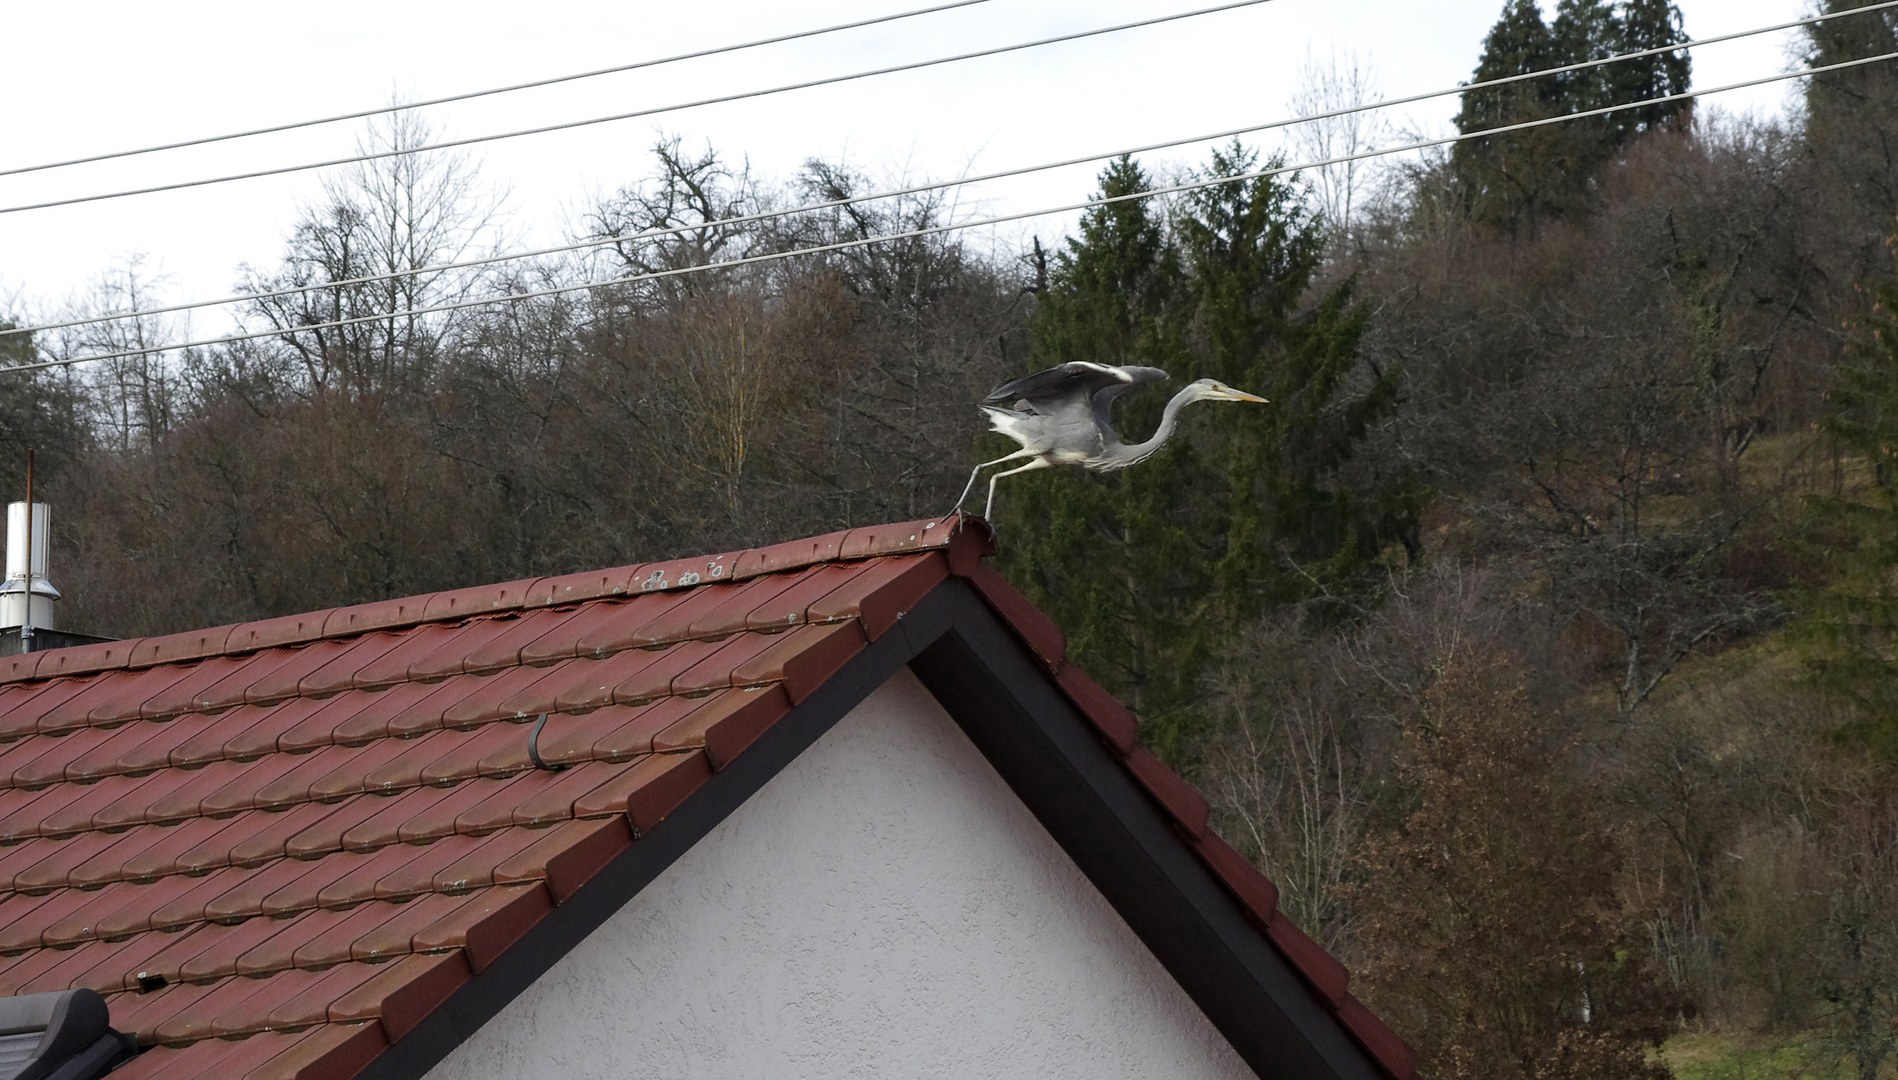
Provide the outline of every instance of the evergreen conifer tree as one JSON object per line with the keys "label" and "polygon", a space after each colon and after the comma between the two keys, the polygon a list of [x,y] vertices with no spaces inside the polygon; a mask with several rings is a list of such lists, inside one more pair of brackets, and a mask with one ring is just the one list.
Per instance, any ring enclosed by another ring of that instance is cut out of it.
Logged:
{"label": "evergreen conifer tree", "polygon": [[[1456,143],[1450,165],[1468,212],[1478,220],[1512,229],[1532,224],[1549,197],[1542,189],[1557,170],[1552,129],[1540,128],[1490,139],[1480,138]],[[1510,0],[1486,38],[1473,81],[1486,82],[1556,66],[1558,54],[1554,35],[1543,19],[1537,0]],[[1542,80],[1531,80],[1464,94],[1456,121],[1459,131],[1467,133],[1550,117],[1557,111],[1552,85]]]}
{"label": "evergreen conifer tree", "polygon": [[[1618,105],[1686,93],[1691,87],[1691,58],[1686,51],[1674,51],[1607,67],[1613,91],[1611,100]],[[1664,47],[1687,39],[1680,12],[1672,0],[1623,0],[1614,52],[1624,53]],[[1613,122],[1617,147],[1645,132],[1682,125],[1691,113],[1691,100],[1618,111],[1607,117]]]}
{"label": "evergreen conifer tree", "polygon": [[[1862,127],[1874,112],[1887,123],[1898,99],[1898,77],[1888,64],[1874,64],[1818,75],[1805,80],[1808,134],[1832,134],[1834,129]],[[1887,10],[1818,22],[1805,29],[1810,44],[1806,58],[1812,67],[1826,66],[1898,51],[1898,12]],[[1874,0],[1824,0],[1824,13],[1836,14],[1868,6]]]}
{"label": "evergreen conifer tree", "polygon": [[[1823,273],[1835,282],[1836,302],[1854,311],[1863,307],[1861,297],[1850,294],[1856,283],[1883,277],[1889,270],[1891,254],[1887,244],[1898,205],[1898,79],[1894,64],[1882,61],[1812,76],[1804,82],[1803,150],[1788,181],[1817,212],[1812,219],[1826,231],[1813,241],[1823,262]],[[1807,26],[1807,64],[1820,67],[1898,52],[1898,12],[1885,10],[1844,14],[1866,6],[1871,0],[1823,0],[1822,11],[1843,16]]]}
{"label": "evergreen conifer tree", "polygon": [[[86,424],[79,410],[79,398],[70,378],[62,378],[40,371],[0,376],[0,489],[16,499],[23,488],[26,447],[37,447],[41,476],[56,476],[68,466],[85,443]],[[0,369],[34,362],[38,357],[31,334],[0,335]],[[0,317],[0,330],[11,329],[18,324]]]}
{"label": "evergreen conifer tree", "polygon": [[[1266,406],[1197,405],[1161,453],[1134,468],[1100,475],[1067,469],[1028,474],[1003,488],[997,508],[1007,572],[1068,629],[1070,650],[1093,675],[1134,705],[1148,723],[1148,740],[1169,753],[1193,722],[1205,661],[1237,635],[1241,621],[1272,605],[1329,595],[1337,605],[1364,589],[1365,570],[1393,543],[1411,535],[1420,498],[1414,486],[1398,480],[1353,492],[1339,483],[1338,470],[1395,399],[1397,373],[1372,373],[1357,392],[1346,391],[1364,321],[1347,285],[1331,290],[1307,311],[1299,307],[1321,255],[1320,233],[1291,183],[1271,178],[1220,185],[1177,204],[1171,230],[1149,200],[1094,207],[1053,266],[1032,325],[1035,368],[1073,361],[1161,366],[1174,374],[1169,391],[1130,395],[1117,405],[1115,423],[1130,441],[1151,432],[1168,396],[1193,378],[1214,377],[1273,400]],[[1103,172],[1101,194],[1107,198],[1149,187],[1140,167],[1124,159]],[[1253,170],[1254,157],[1236,147],[1214,156],[1211,172],[1231,176]]]}
{"label": "evergreen conifer tree", "polygon": [[[1604,0],[1560,0],[1551,29],[1552,55],[1563,65],[1603,59],[1616,53],[1621,37],[1621,27],[1612,6]],[[1550,77],[1548,82],[1553,98],[1562,104],[1566,112],[1583,111],[1610,104],[1613,96],[1612,66],[1583,69]]]}
{"label": "evergreen conifer tree", "polygon": [[[1593,177],[1628,141],[1641,133],[1678,122],[1688,111],[1688,102],[1674,102],[1458,143],[1450,164],[1467,210],[1474,219],[1515,232],[1533,232],[1543,220],[1577,214],[1587,208]],[[1537,0],[1510,0],[1486,40],[1473,81],[1488,81],[1665,45],[1684,40],[1679,12],[1672,0],[1625,0],[1618,8],[1603,0],[1560,0],[1553,24],[1544,23]],[[1690,71],[1687,53],[1676,51],[1464,94],[1456,123],[1467,133],[1679,93],[1687,89]]]}

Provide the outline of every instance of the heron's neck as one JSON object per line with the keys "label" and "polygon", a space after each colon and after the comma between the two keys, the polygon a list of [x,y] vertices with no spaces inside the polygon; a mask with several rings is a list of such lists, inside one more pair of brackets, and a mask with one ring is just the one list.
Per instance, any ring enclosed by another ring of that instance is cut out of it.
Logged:
{"label": "heron's neck", "polygon": [[1157,452],[1171,436],[1177,428],[1179,413],[1183,406],[1197,399],[1194,395],[1194,388],[1189,386],[1174,395],[1166,405],[1159,425],[1150,438],[1137,444],[1125,445],[1122,454],[1128,464],[1137,463]]}

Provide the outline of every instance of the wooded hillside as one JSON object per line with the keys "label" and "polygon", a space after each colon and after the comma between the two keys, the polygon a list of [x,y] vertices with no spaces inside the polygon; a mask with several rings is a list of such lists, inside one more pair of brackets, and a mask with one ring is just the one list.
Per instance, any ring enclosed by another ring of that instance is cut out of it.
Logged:
{"label": "wooded hillside", "polygon": [[[1360,972],[1358,985],[1443,1078],[1889,1076],[1898,1065],[1898,424],[1898,69],[1884,63],[1813,78],[1792,121],[1735,120],[1684,101],[1456,145],[1340,196],[1338,175],[1266,177],[1091,209],[1074,235],[1007,250],[948,233],[431,315],[395,314],[503,290],[523,293],[909,231],[954,220],[941,196],[919,195],[760,221],[732,219],[884,187],[844,162],[811,161],[788,185],[765,185],[736,164],[743,150],[660,143],[649,175],[592,204],[575,227],[621,240],[592,254],[349,284],[470,256],[497,242],[475,164],[440,156],[389,159],[334,182],[276,262],[243,270],[245,290],[325,287],[254,301],[243,316],[260,340],[164,355],[185,328],[163,316],[41,337],[42,357],[133,351],[117,360],[0,378],[0,488],[17,493],[29,444],[54,511],[64,626],[105,635],[154,634],[460,586],[733,548],[947,511],[971,464],[1013,448],[981,428],[973,403],[1001,380],[1069,359],[1154,365],[1266,395],[1271,406],[1197,406],[1161,455],[1125,473],[1050,470],[1003,482],[997,510],[1005,571],[1066,627],[1075,657],[1143,716],[1144,737],[1214,798],[1217,827],[1279,883],[1283,908]],[[1678,12],[1664,0],[1562,0],[1549,22],[1533,0],[1508,0],[1473,77],[1485,80],[1683,40]],[[1469,131],[1678,93],[1689,85],[1684,52],[1465,95],[1457,123]],[[1898,13],[1883,11],[1821,24],[1806,39],[1812,64],[1898,51]],[[75,314],[131,309],[151,286],[135,261],[110,272]],[[1121,159],[1099,174],[1105,197],[1178,182],[1155,164]],[[1210,154],[1195,178],[1257,172],[1259,152],[1235,143]],[[1166,394],[1124,399],[1121,429],[1144,437]],[[427,132],[403,119],[376,138],[412,146]],[[14,338],[0,363],[35,355]],[[368,314],[352,327],[289,331]]]}

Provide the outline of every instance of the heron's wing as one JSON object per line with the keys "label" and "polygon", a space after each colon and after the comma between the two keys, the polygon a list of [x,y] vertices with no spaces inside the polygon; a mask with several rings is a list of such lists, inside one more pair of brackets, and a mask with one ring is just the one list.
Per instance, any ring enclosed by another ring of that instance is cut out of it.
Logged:
{"label": "heron's wing", "polygon": [[1057,407],[1061,404],[1086,402],[1099,392],[1114,387],[1126,388],[1138,383],[1167,378],[1165,372],[1155,368],[1120,367],[1077,361],[1050,368],[997,386],[984,400],[986,404],[998,404],[1019,399],[1028,401],[1039,412],[1047,412],[1042,403]]}
{"label": "heron's wing", "polygon": [[1145,383],[1164,381],[1169,377],[1164,370],[1150,367],[1125,367],[1117,370],[1127,373],[1131,378],[1127,381],[1118,381],[1096,392],[1091,401],[1092,418],[1104,436],[1111,442],[1119,437],[1112,426],[1111,407],[1116,398],[1127,391]]}

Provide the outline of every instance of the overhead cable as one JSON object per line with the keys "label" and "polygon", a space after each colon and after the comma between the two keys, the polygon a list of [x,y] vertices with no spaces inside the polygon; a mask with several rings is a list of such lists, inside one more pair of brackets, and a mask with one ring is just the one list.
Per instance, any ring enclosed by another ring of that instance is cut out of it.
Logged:
{"label": "overhead cable", "polygon": [[1182,20],[1262,4],[1271,0],[1233,0],[1216,6],[975,51],[798,82],[760,90],[746,91],[594,118],[362,154],[201,179],[4,207],[0,207],[0,214],[10,214],[301,172],[561,131],[749,99],[960,62]]}
{"label": "overhead cable", "polygon": [[410,102],[150,146],[32,165],[0,169],[0,177],[29,173],[217,143],[458,102],[698,59],[907,19],[988,2],[991,0],[955,0],[933,6],[769,37],[731,45],[714,47],[616,66]]}
{"label": "overhead cable", "polygon": [[783,260],[1006,223],[1255,180],[1555,125],[1614,113],[1855,68],[1898,59],[1898,51],[1869,57],[1670,95],[1452,135],[1289,166],[1279,166],[1058,206],[833,243],[610,279],[410,309],[159,346],[22,364],[0,369],[5,372],[21,372],[269,338],[510,303]]}
{"label": "overhead cable", "polygon": [[660,227],[622,236],[597,237],[562,245],[431,266],[165,306],[1,330],[0,338],[85,326],[421,276],[609,246],[715,227],[725,228],[840,207],[970,185],[1125,156],[1239,136],[1493,88],[1509,84],[1799,27],[1830,19],[1898,7],[1898,0],[1884,2],[1832,15],[1821,15],[1759,28],[1703,38],[1530,72],[1220,131],[959,178],[679,226]]}

